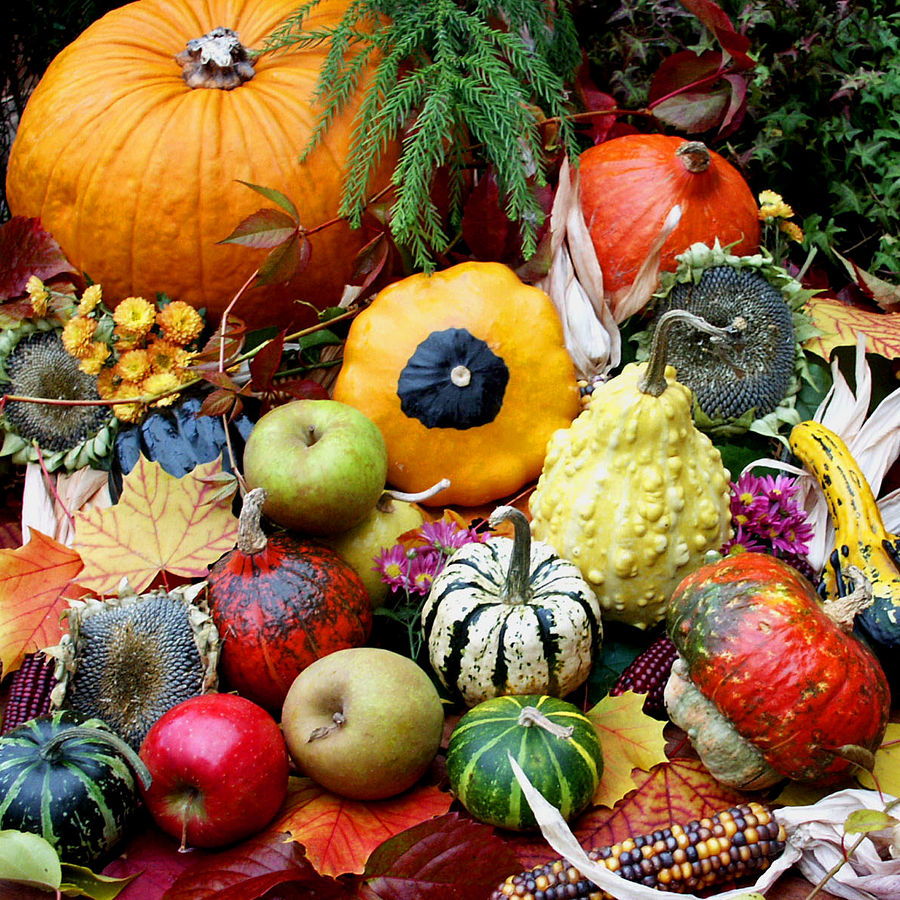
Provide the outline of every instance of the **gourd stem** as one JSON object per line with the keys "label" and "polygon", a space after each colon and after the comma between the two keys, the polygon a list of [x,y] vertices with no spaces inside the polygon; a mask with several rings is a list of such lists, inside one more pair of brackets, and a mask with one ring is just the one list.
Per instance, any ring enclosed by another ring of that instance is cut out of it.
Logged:
{"label": "gourd stem", "polygon": [[239,39],[238,34],[229,28],[219,27],[200,37],[188,41],[185,49],[174,58],[182,68],[182,75],[188,87],[224,90],[232,90],[253,78],[255,74],[250,55]]}
{"label": "gourd stem", "polygon": [[665,376],[669,331],[673,322],[683,322],[698,330],[714,336],[723,338],[733,336],[746,327],[746,320],[740,320],[724,328],[713,325],[698,315],[682,309],[672,309],[663,314],[659,319],[653,334],[649,360],[643,377],[638,384],[638,388],[642,393],[657,397],[665,391],[668,383]]}
{"label": "gourd stem", "polygon": [[711,155],[705,144],[699,141],[690,141],[680,145],[675,152],[677,157],[689,174],[700,174],[708,170],[711,163]]}
{"label": "gourd stem", "polygon": [[571,739],[575,730],[574,725],[564,726],[552,721],[537,707],[527,706],[521,709],[517,721],[517,725],[528,727],[537,726],[542,728],[554,736],[563,739]]}
{"label": "gourd stem", "polygon": [[422,491],[411,493],[399,491],[392,489],[386,489],[380,497],[377,505],[381,508],[382,501],[393,499],[398,501],[414,503],[430,499],[446,488],[450,486],[451,482],[448,478],[442,478],[441,480],[430,487]]}
{"label": "gourd stem", "polygon": [[238,529],[237,546],[238,551],[245,555],[251,555],[262,551],[267,546],[267,538],[262,529],[260,523],[263,506],[268,495],[264,488],[254,488],[245,495],[239,519]]}
{"label": "gourd stem", "polygon": [[874,594],[871,582],[857,566],[852,565],[847,567],[846,571],[847,577],[853,582],[853,590],[846,595],[825,600],[822,611],[844,631],[849,633],[853,630],[855,618],[860,613],[874,603]]}
{"label": "gourd stem", "polygon": [[530,580],[531,570],[531,538],[530,525],[524,513],[512,506],[501,506],[496,508],[489,518],[489,525],[493,527],[511,518],[514,528],[514,536],[509,565],[501,599],[510,604],[519,604],[527,602],[531,594]]}
{"label": "gourd stem", "polygon": [[101,729],[84,726],[73,726],[57,733],[39,748],[39,756],[45,761],[54,762],[61,746],[70,740],[88,740],[100,743],[107,743],[121,754],[139,780],[144,789],[149,789],[152,780],[151,775],[147,767],[130,745],[116,734]]}

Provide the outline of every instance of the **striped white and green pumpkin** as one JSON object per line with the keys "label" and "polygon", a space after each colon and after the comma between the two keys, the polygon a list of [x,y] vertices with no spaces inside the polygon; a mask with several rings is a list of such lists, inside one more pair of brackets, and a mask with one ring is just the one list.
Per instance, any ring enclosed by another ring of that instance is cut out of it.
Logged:
{"label": "striped white and green pumpkin", "polygon": [[104,861],[122,838],[139,807],[139,790],[136,775],[149,786],[150,775],[136,753],[101,721],[71,710],[61,710],[49,715],[32,719],[0,737],[0,829],[9,829],[38,834],[52,844],[63,861],[86,866]]}
{"label": "striped white and green pumpkin", "polygon": [[457,549],[434,580],[422,611],[422,631],[432,667],[445,687],[459,695],[468,706],[505,694],[549,694],[563,698],[586,681],[602,638],[600,607],[596,596],[576,565],[559,557],[548,544],[531,540],[529,524],[522,511],[503,505],[490,516],[492,526],[510,518],[514,526],[514,539],[495,535],[484,543],[472,542]]}
{"label": "striped white and green pumpkin", "polygon": [[447,769],[451,790],[468,812],[479,821],[502,828],[520,831],[536,829],[537,823],[512,769],[510,756],[518,763],[534,787],[569,821],[589,806],[604,770],[600,742],[593,724],[577,707],[566,701],[545,695],[506,695],[484,701],[466,712],[452,732],[448,744]]}

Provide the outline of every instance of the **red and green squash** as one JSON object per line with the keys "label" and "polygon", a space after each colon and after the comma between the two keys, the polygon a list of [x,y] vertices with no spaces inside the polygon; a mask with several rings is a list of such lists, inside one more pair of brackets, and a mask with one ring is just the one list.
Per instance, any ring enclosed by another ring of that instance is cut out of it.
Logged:
{"label": "red and green squash", "polygon": [[510,756],[517,762],[534,787],[569,821],[589,805],[599,784],[603,769],[602,751],[596,730],[590,720],[575,706],[567,701],[545,695],[507,695],[486,700],[466,712],[452,731],[448,744],[447,769],[451,790],[468,812],[479,821],[501,828],[519,831],[536,830],[537,823],[510,764]]}
{"label": "red and green squash", "polygon": [[237,547],[214,564],[208,577],[210,612],[222,638],[220,673],[228,686],[269,711],[278,712],[297,674],[317,659],[334,651],[364,644],[372,628],[372,606],[368,592],[354,569],[329,547],[285,531],[266,536],[260,525],[261,508],[265,500],[265,489],[257,488],[246,495],[240,517]]}
{"label": "red and green squash", "polygon": [[821,604],[810,582],[790,565],[768,554],[746,552],[727,556],[698,569],[683,580],[673,594],[667,616],[667,631],[679,652],[664,693],[670,718],[687,732],[700,757],[717,780],[742,789],[758,789],[785,779],[825,786],[847,775],[854,761],[868,763],[884,736],[890,708],[890,695],[885,675],[872,651],[831,617]]}

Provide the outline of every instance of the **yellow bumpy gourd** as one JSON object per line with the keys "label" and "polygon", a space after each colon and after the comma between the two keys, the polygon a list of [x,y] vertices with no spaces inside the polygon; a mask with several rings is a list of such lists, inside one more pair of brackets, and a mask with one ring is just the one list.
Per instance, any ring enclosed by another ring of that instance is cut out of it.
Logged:
{"label": "yellow bumpy gourd", "polygon": [[673,310],[659,320],[649,362],[626,365],[621,374],[595,389],[587,409],[566,429],[557,431],[549,442],[542,473],[530,500],[533,536],[550,544],[560,556],[575,563],[596,592],[606,618],[646,629],[662,620],[671,593],[685,575],[704,563],[707,551],[718,550],[731,534],[729,474],[711,440],[692,424],[692,391],[675,380],[675,369],[665,365],[666,336],[670,321],[681,320],[723,338],[729,329],[719,329],[682,310]]}

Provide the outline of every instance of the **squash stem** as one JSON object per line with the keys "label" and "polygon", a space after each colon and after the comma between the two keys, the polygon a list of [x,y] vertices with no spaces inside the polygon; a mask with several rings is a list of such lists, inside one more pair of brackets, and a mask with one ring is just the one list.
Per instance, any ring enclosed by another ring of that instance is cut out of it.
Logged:
{"label": "squash stem", "polygon": [[747,321],[739,317],[735,322],[724,328],[713,325],[703,318],[684,309],[673,309],[661,315],[653,334],[649,360],[643,377],[638,384],[638,388],[642,393],[657,397],[665,391],[668,385],[665,375],[667,361],[668,341],[669,333],[672,323],[681,321],[700,331],[719,338],[730,338],[747,328]]}
{"label": "squash stem", "polygon": [[564,726],[552,721],[539,708],[532,706],[526,706],[521,709],[517,721],[518,725],[527,727],[538,726],[554,736],[563,739],[571,739],[575,730],[574,725]]}
{"label": "squash stem", "polygon": [[254,488],[245,495],[239,519],[238,529],[237,546],[238,551],[245,555],[251,555],[262,551],[267,546],[267,538],[260,524],[263,506],[268,495],[264,488]]}
{"label": "squash stem", "polygon": [[61,746],[71,740],[87,740],[95,742],[108,744],[124,757],[129,766],[137,777],[144,789],[149,788],[152,780],[151,775],[147,767],[131,746],[116,734],[102,729],[83,726],[73,726],[57,733],[39,748],[39,754],[42,759],[51,763],[55,761]]}
{"label": "squash stem", "polygon": [[527,602],[531,594],[530,578],[531,572],[531,538],[530,525],[524,513],[512,506],[501,506],[496,508],[489,518],[489,523],[492,528],[504,521],[511,519],[514,527],[514,537],[510,560],[502,595],[504,601],[511,604],[519,604]]}

